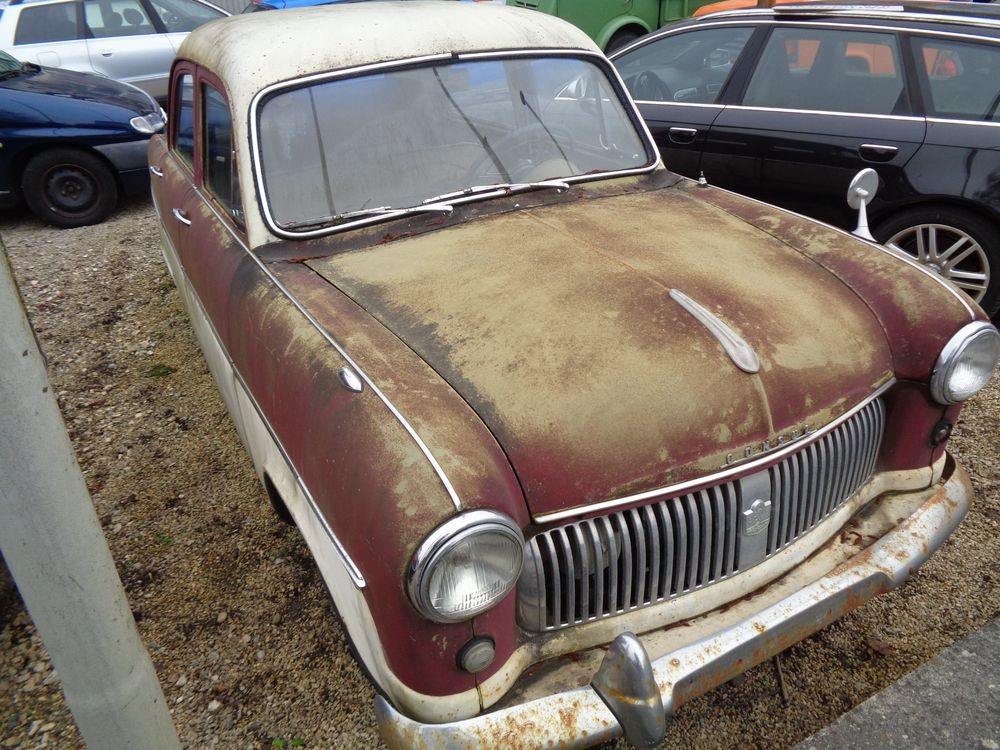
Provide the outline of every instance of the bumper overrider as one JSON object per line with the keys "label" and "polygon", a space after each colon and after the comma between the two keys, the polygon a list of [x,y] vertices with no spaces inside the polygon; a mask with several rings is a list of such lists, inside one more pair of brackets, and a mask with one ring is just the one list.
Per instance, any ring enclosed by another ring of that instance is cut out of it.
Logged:
{"label": "bumper overrider", "polygon": [[[965,516],[972,490],[966,473],[949,458],[942,482],[923,492],[876,500],[872,506],[887,505],[873,514],[883,518],[858,525],[857,538],[878,538],[818,577],[748,616],[726,623],[706,637],[650,660],[641,640],[631,633],[621,633],[611,644],[590,684],[463,720],[441,724],[423,724],[404,717],[380,696],[376,698],[376,711],[382,734],[389,748],[442,748],[583,748],[624,735],[636,747],[651,747],[662,741],[666,732],[666,719],[683,704],[777,654],[882,593],[898,587],[937,550]],[[873,517],[871,505],[857,516]],[[702,617],[710,622],[715,612]]]}

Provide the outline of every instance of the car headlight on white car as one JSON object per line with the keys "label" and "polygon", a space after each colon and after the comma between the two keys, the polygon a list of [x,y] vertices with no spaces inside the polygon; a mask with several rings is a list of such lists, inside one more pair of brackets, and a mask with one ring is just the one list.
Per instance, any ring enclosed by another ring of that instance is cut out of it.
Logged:
{"label": "car headlight on white car", "polygon": [[952,404],[964,401],[977,393],[990,379],[1000,360],[1000,334],[992,324],[980,320],[967,325],[957,332],[945,346],[938,358],[931,377],[930,386],[932,397],[941,404]]}
{"label": "car headlight on white car", "polygon": [[493,511],[474,510],[452,518],[433,531],[415,553],[409,569],[408,588],[412,602],[422,615],[436,622],[449,623],[467,620],[493,607],[510,592],[519,577],[523,560],[524,540],[521,531],[509,517]]}

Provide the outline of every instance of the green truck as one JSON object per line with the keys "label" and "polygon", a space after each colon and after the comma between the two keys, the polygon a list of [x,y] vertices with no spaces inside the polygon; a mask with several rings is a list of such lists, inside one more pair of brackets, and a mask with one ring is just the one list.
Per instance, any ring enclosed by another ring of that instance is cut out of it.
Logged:
{"label": "green truck", "polygon": [[584,31],[607,53],[623,46],[640,36],[662,26],[690,15],[701,6],[714,0],[507,0],[507,5],[532,9],[562,18],[572,23]]}

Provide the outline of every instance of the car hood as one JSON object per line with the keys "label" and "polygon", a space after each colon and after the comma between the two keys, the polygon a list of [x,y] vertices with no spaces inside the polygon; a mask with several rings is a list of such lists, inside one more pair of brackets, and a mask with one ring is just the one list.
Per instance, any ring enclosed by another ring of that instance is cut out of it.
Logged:
{"label": "car hood", "polygon": [[[697,190],[669,190],[619,195],[507,213],[366,249],[309,261],[310,266],[363,307],[431,365],[472,406],[500,442],[521,482],[531,513],[540,515],[643,492],[713,473],[730,460],[826,423],[855,405],[892,377],[892,356],[881,325],[865,303],[845,283],[793,247],[699,198]],[[702,305],[737,332],[760,357],[759,373],[738,369],[711,332],[669,294],[676,289]],[[854,241],[844,236],[845,252]]]}
{"label": "car hood", "polygon": [[31,66],[28,70],[0,81],[0,88],[6,92],[19,94],[22,98],[36,96],[57,97],[63,100],[58,107],[54,102],[46,109],[59,114],[49,114],[46,118],[61,117],[65,113],[85,108],[97,110],[102,108],[133,113],[146,114],[156,111],[152,102],[146,94],[132,86],[98,75],[55,68]]}

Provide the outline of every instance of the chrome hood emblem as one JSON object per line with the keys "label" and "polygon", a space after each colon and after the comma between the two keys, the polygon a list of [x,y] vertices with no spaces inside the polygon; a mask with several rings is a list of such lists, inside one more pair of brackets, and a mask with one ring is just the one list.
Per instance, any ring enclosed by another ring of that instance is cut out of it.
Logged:
{"label": "chrome hood emblem", "polygon": [[759,359],[756,353],[737,333],[708,310],[683,293],[676,289],[670,289],[669,296],[686,310],[706,328],[720,343],[727,354],[738,368],[753,375],[761,369]]}

